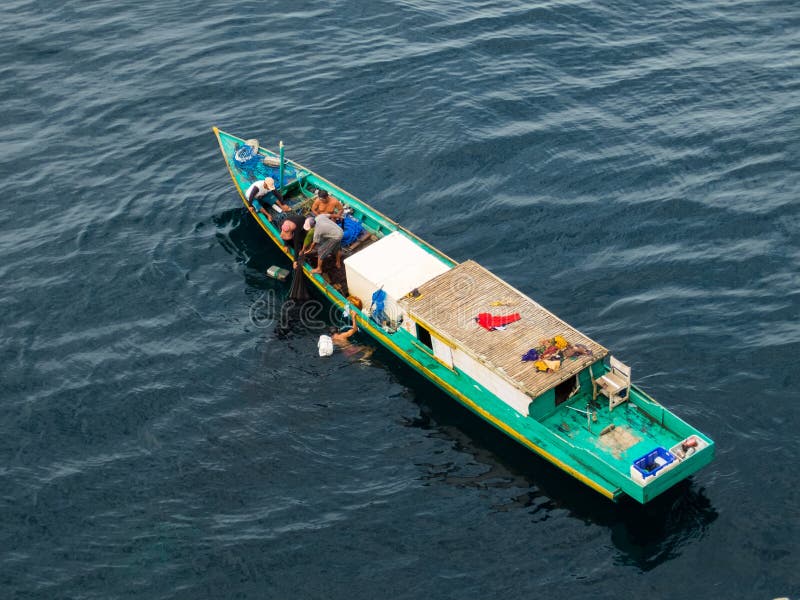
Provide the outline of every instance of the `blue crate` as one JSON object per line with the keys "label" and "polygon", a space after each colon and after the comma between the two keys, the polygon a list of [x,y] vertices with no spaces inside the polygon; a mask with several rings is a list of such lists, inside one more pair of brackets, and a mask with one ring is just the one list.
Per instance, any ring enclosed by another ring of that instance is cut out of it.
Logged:
{"label": "blue crate", "polygon": [[658,447],[633,462],[633,467],[645,478],[656,475],[660,471],[672,464],[676,459],[669,451],[662,447]]}

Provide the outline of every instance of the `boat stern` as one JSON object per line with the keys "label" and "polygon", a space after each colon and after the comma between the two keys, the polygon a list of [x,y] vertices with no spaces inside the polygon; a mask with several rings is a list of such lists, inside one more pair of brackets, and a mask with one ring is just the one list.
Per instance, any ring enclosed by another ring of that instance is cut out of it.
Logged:
{"label": "boat stern", "polygon": [[641,503],[648,502],[709,464],[713,460],[715,453],[715,446],[712,440],[698,432],[690,435],[670,448],[658,447],[632,462],[630,469],[630,480],[632,485],[626,485],[626,493]]}

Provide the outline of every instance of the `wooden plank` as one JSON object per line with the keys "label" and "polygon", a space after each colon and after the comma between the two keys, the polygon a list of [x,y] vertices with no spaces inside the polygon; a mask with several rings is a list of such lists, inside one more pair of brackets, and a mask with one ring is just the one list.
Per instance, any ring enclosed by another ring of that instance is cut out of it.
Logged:
{"label": "wooden plank", "polygon": [[[442,338],[484,364],[500,376],[533,397],[547,391],[607,354],[608,350],[569,325],[524,294],[473,261],[465,261],[421,286],[417,298],[406,298],[401,303],[410,315],[434,331]],[[583,344],[593,352],[593,356],[580,356],[575,359],[564,359],[561,370],[554,373],[543,373],[536,370],[531,363],[521,361],[521,356],[530,349],[538,346],[540,340],[552,338],[560,334],[571,344]],[[474,321],[480,312],[501,315],[519,313],[522,319],[508,325],[505,330],[487,331]]]}

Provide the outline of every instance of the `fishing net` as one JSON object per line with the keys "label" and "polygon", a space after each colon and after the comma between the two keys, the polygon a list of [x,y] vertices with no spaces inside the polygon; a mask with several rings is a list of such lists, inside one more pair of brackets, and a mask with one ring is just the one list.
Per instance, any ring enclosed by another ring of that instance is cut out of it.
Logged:
{"label": "fishing net", "polygon": [[289,293],[289,298],[294,301],[301,302],[307,301],[311,297],[307,287],[306,279],[303,273],[303,261],[301,260],[296,261],[297,265],[294,269],[292,282]]}

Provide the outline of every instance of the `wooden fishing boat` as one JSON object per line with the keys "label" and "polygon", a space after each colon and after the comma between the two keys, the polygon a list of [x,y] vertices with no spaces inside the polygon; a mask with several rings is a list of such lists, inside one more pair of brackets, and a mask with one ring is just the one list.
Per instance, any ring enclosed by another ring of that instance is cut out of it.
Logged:
{"label": "wooden fishing boat", "polygon": [[[279,238],[281,220],[288,215],[274,211],[267,202],[247,201],[244,193],[253,182],[272,176],[293,214],[307,215],[313,197],[320,189],[339,200],[364,231],[352,245],[344,249],[343,268],[324,268],[322,274],[312,273],[313,264],[304,264],[303,271],[308,280],[337,307],[349,306],[355,313],[359,330],[368,333],[392,353],[481,418],[601,494],[615,501],[625,494],[644,504],[708,464],[714,457],[714,441],[662,406],[631,382],[631,370],[604,348],[472,260],[458,263],[356,197],[298,163],[284,158],[282,143],[278,154],[214,128],[214,132],[231,176],[245,204],[268,237],[291,259],[294,253]],[[348,294],[362,300],[362,311],[347,304]]]}

